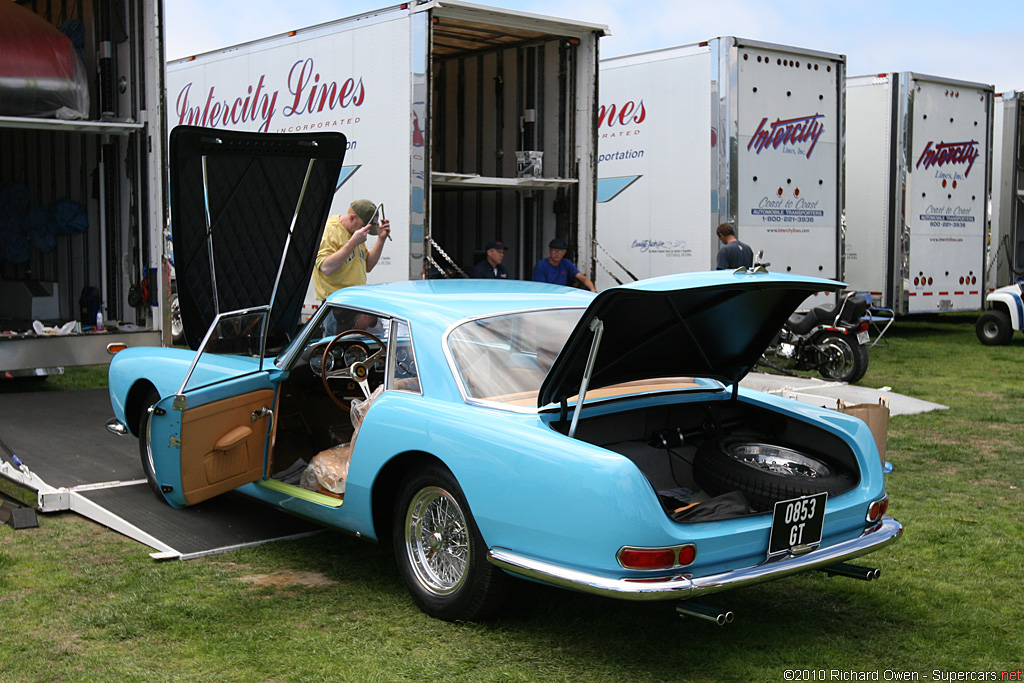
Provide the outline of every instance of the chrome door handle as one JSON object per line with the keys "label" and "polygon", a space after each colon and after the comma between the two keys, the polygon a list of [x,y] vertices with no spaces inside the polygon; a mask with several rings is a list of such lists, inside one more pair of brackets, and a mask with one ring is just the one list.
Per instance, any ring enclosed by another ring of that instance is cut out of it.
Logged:
{"label": "chrome door handle", "polygon": [[251,421],[255,422],[259,420],[264,417],[273,416],[273,411],[265,406],[258,410],[253,411],[251,415]]}

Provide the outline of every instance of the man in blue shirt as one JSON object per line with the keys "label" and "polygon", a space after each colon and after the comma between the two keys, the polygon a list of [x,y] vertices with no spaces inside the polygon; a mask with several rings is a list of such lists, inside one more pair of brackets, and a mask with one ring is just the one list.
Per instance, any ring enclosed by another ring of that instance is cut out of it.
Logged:
{"label": "man in blue shirt", "polygon": [[549,243],[549,257],[538,262],[534,269],[532,281],[566,285],[573,281],[579,281],[592,292],[596,292],[593,282],[584,274],[580,272],[572,262],[564,258],[568,245],[564,240],[556,238]]}
{"label": "man in blue shirt", "polygon": [[753,252],[749,246],[739,241],[731,224],[722,222],[715,231],[722,245],[717,254],[717,269],[723,269],[734,270],[741,267],[751,268],[753,263]]}

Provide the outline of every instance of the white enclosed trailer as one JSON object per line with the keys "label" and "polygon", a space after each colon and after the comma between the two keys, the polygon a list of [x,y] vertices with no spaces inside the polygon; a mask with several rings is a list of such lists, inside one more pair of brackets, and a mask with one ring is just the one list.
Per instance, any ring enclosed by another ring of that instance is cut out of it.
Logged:
{"label": "white enclosed trailer", "polygon": [[[555,235],[575,245],[581,234],[589,238],[593,226],[596,176],[596,136],[593,124],[596,108],[598,39],[608,31],[602,26],[448,0],[440,2],[407,3],[170,62],[167,76],[170,123],[273,132],[337,130],[348,136],[347,162],[339,178],[332,213],[343,213],[354,199],[365,197],[384,204],[392,238],[368,280],[378,282],[460,274],[472,267],[488,241],[501,240],[510,250],[504,263],[511,277],[527,279]],[[536,161],[519,165],[516,156]]]}
{"label": "white enclosed trailer", "polygon": [[990,175],[993,86],[905,72],[863,76],[847,79],[847,199],[845,267],[846,280],[853,289],[872,293],[875,303],[902,314],[983,309]]}
{"label": "white enclosed trailer", "polygon": [[1021,126],[1024,109],[1024,92],[1008,92],[996,97],[993,130],[992,205],[991,238],[989,242],[988,277],[988,291],[1011,284],[1024,277],[1024,130]]}
{"label": "white enclosed trailer", "polygon": [[764,255],[772,270],[841,279],[841,238],[845,55],[841,55],[721,36],[707,42],[602,60],[598,125],[599,152],[598,213],[591,263],[597,283],[604,287],[624,281],[673,273],[714,269],[719,244],[714,231],[721,222],[732,222],[740,239]]}
{"label": "white enclosed trailer", "polygon": [[[114,5],[105,2],[59,3],[29,0],[4,7],[5,43],[0,48],[0,192],[6,201],[0,210],[0,376],[45,375],[69,366],[108,363],[107,344],[159,345],[167,313],[162,234],[166,220],[164,165],[165,145],[163,23],[161,0],[150,0]],[[78,93],[76,106],[55,112],[31,104],[71,90]],[[60,63],[80,66],[80,78],[44,78],[40,75]],[[75,39],[67,44],[53,34],[60,25]],[[97,312],[103,317],[103,330],[96,330]],[[52,30],[35,30],[40,20]]]}

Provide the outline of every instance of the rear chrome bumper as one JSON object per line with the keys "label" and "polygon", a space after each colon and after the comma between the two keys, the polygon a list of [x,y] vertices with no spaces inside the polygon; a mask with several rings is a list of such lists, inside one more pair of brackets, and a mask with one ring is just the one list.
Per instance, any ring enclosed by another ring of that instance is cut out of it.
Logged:
{"label": "rear chrome bumper", "polygon": [[511,573],[553,585],[627,600],[644,601],[694,598],[703,595],[773,580],[797,573],[819,569],[875,551],[893,542],[902,534],[903,526],[892,517],[886,515],[880,523],[864,532],[860,537],[798,556],[790,556],[766,562],[760,565],[702,577],[673,576],[655,582],[608,578],[564,567],[528,557],[503,548],[492,548],[487,557],[491,563]]}

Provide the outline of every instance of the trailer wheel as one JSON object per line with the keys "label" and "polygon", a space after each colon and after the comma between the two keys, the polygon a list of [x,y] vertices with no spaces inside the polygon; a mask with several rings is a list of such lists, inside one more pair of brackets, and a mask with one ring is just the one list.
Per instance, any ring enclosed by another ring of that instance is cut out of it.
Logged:
{"label": "trailer wheel", "polygon": [[693,465],[694,478],[708,493],[719,495],[733,491],[741,491],[756,511],[770,511],[776,502],[827,491],[830,497],[851,489],[856,483],[856,475],[845,467],[816,455],[780,445],[757,442],[748,437],[725,437],[708,441],[698,446]]}
{"label": "trailer wheel", "polygon": [[1010,343],[1013,331],[1009,316],[1003,310],[991,309],[983,313],[979,318],[976,324],[976,334],[981,343],[985,345],[1005,345]]}
{"label": "trailer wheel", "polygon": [[159,394],[151,388],[145,396],[142,404],[143,408],[140,412],[138,430],[137,429],[140,456],[146,479],[155,496],[162,502],[166,502],[156,478],[152,457],[152,453],[149,447],[148,430],[151,415],[150,408],[159,401]]}

